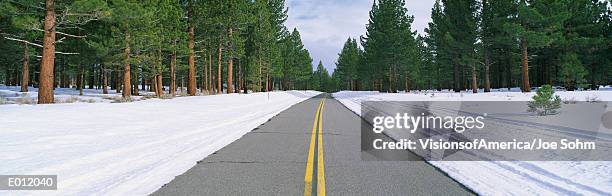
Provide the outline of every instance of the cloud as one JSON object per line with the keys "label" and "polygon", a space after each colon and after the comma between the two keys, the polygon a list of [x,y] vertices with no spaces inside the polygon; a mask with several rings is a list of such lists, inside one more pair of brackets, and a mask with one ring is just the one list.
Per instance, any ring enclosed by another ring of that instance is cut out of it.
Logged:
{"label": "cloud", "polygon": [[[365,0],[287,0],[286,5],[289,10],[289,16],[286,24],[289,29],[297,28],[300,32],[304,44],[310,52],[315,65],[320,60],[329,71],[333,71],[337,57],[344,43],[349,37],[358,39],[361,35],[365,34],[365,26],[368,22],[370,10],[373,2]],[[410,15],[415,15],[415,21],[413,25],[413,30],[418,30],[421,34],[430,20],[430,12],[433,4],[433,0],[407,0],[406,5]]]}

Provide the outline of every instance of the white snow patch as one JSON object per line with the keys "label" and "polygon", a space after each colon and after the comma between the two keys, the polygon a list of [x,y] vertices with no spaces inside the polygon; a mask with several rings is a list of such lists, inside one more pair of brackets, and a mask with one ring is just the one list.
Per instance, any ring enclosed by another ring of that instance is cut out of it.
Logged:
{"label": "white snow patch", "polygon": [[293,105],[318,94],[313,91],[290,91],[282,92],[185,97],[168,100],[152,99],[137,102],[112,104],[106,103],[91,104],[87,103],[40,105],[0,105],[0,175],[58,175],[58,191],[0,191],[0,195],[24,194],[31,195],[143,195],[151,193],[195,165],[200,160],[234,141],[282,111]]}

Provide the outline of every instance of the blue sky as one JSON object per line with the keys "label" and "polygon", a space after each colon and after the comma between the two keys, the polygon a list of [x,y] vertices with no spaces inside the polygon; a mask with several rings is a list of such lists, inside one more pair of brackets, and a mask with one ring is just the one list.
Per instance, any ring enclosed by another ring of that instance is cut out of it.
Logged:
{"label": "blue sky", "polygon": [[[326,68],[331,72],[335,68],[335,64],[338,54],[348,37],[359,38],[359,36],[365,34],[365,26],[368,22],[369,12],[373,3],[373,0],[286,0],[286,5],[289,9],[288,18],[286,25],[289,29],[298,28],[305,46],[309,51],[313,59],[313,64],[317,64],[321,60]],[[423,30],[431,20],[430,15],[434,0],[406,0],[406,7],[410,15],[416,16],[412,28],[423,34]]]}

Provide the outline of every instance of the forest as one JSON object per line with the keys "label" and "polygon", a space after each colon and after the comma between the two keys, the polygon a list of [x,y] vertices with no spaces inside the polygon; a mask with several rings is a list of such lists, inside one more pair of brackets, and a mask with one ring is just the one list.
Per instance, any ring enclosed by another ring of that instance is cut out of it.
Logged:
{"label": "forest", "polygon": [[298,29],[288,30],[284,23],[289,15],[284,0],[0,0],[0,78],[0,83],[7,85],[21,85],[21,92],[27,92],[29,87],[38,87],[38,103],[54,103],[53,92],[57,87],[82,89],[87,88],[103,89],[105,94],[110,89],[122,94],[125,99],[142,91],[154,92],[157,97],[173,96],[180,91],[189,96],[212,94],[317,88],[312,86],[314,77],[311,54],[304,47]]}
{"label": "forest", "polygon": [[346,41],[336,64],[336,69],[329,81],[327,88],[337,90],[372,90],[390,92],[431,89],[448,89],[458,92],[463,90],[477,93],[479,88],[486,92],[490,92],[492,88],[505,88],[520,87],[522,92],[529,92],[534,88],[547,84],[568,90],[587,89],[597,89],[601,85],[612,85],[612,13],[611,0],[436,0],[431,12],[431,21],[422,36],[411,28],[415,18],[407,12],[404,0],[378,0],[373,3],[369,16],[366,34],[357,39],[350,38]]}
{"label": "forest", "polygon": [[178,92],[187,96],[232,93],[263,92],[277,90],[301,90],[310,89],[329,92],[343,90],[370,90],[390,92],[437,89],[448,89],[456,91],[488,92],[492,89],[520,87],[524,93],[546,84],[571,90],[584,89],[597,89],[600,85],[612,85],[612,0],[436,0],[431,11],[431,21],[421,35],[411,27],[415,19],[407,9],[404,0],[374,0],[366,26],[366,34],[358,38],[348,38],[339,54],[335,70],[330,74],[320,61],[315,67],[308,51],[304,46],[299,31],[285,26],[288,15],[284,0],[20,0],[0,0],[0,83],[9,86],[21,86],[21,92],[27,92],[30,87],[38,87],[38,103],[53,103],[54,88],[96,89],[113,90],[126,99],[143,91],[152,92],[159,97],[174,97]]}

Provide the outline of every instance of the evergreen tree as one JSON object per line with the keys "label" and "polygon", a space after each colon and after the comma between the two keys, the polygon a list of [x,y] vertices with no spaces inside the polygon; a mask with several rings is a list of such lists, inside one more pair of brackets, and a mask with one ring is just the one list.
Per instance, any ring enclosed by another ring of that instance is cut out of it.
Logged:
{"label": "evergreen tree", "polygon": [[476,19],[475,15],[477,8],[476,0],[443,0],[444,6],[444,15],[448,21],[447,26],[447,31],[445,38],[450,49],[449,54],[450,63],[453,65],[453,88],[456,93],[468,86],[463,83],[469,80],[465,78],[465,69],[471,68],[471,87],[474,93],[477,93],[476,62],[475,44],[476,42]]}
{"label": "evergreen tree", "polygon": [[[412,18],[406,17],[402,7],[403,1],[382,0],[374,2],[370,14],[366,35],[360,38],[365,53],[357,67],[357,77],[363,85],[356,85],[365,89],[385,90],[392,93],[401,87],[400,78],[404,79],[403,87],[408,91],[411,87],[433,89],[451,88],[456,92],[471,87],[472,92],[477,93],[478,82],[482,82],[486,93],[493,88],[508,88],[520,86],[523,92],[529,91],[532,83],[537,85],[550,84],[564,85],[569,91],[582,87],[594,88],[605,83],[609,85],[611,69],[609,35],[612,12],[608,1],[579,0],[575,1],[555,0],[510,0],[498,1],[486,0],[479,2],[472,0],[436,0],[432,9],[432,21],[425,30],[427,36],[416,36],[408,30]],[[340,89],[348,89],[346,73],[353,69],[345,63],[348,41],[340,54],[337,67],[333,78]],[[484,65],[481,73],[479,65]]]}
{"label": "evergreen tree", "polygon": [[[389,92],[396,92],[399,88],[399,83],[401,79],[410,80],[410,71],[417,61],[416,56],[416,44],[414,36],[415,34],[411,29],[411,24],[414,18],[407,15],[407,11],[403,0],[382,0],[374,3],[370,12],[370,19],[366,29],[366,35],[361,37],[361,41],[364,48],[364,63],[367,64],[366,68],[361,70],[364,73],[369,73],[370,76],[364,75],[364,81],[370,83],[369,86],[373,89],[381,90],[385,89]],[[409,89],[408,85],[403,87]]]}
{"label": "evergreen tree", "polygon": [[450,51],[451,53],[450,45],[446,41],[446,36],[448,21],[443,12],[443,9],[440,0],[436,0],[433,6],[431,15],[432,21],[425,30],[428,35],[425,41],[427,44],[428,50],[430,54],[433,68],[432,72],[435,83],[435,89],[440,90],[443,88],[450,88],[452,83],[452,77],[447,77],[452,74],[452,69],[450,61]]}
{"label": "evergreen tree", "polygon": [[356,85],[358,78],[358,67],[361,62],[361,58],[362,52],[360,48],[358,48],[357,41],[351,38],[348,38],[344,45],[336,63],[336,69],[334,72],[338,78],[340,83],[340,89],[347,90],[357,90]]}
{"label": "evergreen tree", "polygon": [[[56,43],[60,43],[65,39],[83,38],[85,36],[77,34],[71,34],[73,30],[89,22],[105,16],[106,3],[100,0],[84,1],[61,1],[45,0],[44,2],[36,0],[22,0],[18,1],[10,1],[2,2],[2,19],[11,19],[15,29],[21,29],[15,34],[10,34],[13,32],[1,32],[5,35],[4,39],[21,42],[24,44],[23,51],[22,86],[22,91],[27,91],[27,85],[29,78],[29,58],[30,54],[28,46],[34,46],[42,48],[42,55],[40,67],[39,84],[38,103],[45,104],[54,102],[53,92],[55,83],[54,72],[56,54],[61,55],[73,55],[78,53],[70,52],[56,51]],[[35,39],[39,40],[39,35],[28,31],[35,31],[42,32],[42,44],[36,43]],[[44,12],[40,11],[40,4],[44,4]]]}
{"label": "evergreen tree", "polygon": [[333,85],[330,74],[329,73],[324,67],[321,61],[317,64],[317,68],[312,75],[311,79],[311,83],[312,89],[323,92],[331,91],[332,87],[333,89]]}
{"label": "evergreen tree", "polygon": [[[609,37],[610,33],[606,29],[607,22],[609,22],[609,4],[604,1],[580,0],[564,2],[568,11],[567,18],[563,23],[563,41],[561,45],[564,56],[561,59],[561,73],[560,82],[566,85],[566,89],[573,90],[579,87],[589,87],[594,89],[601,84],[606,77],[606,74],[612,72],[611,64],[608,57],[611,55],[605,53],[611,46],[605,43],[611,43]],[[572,72],[574,77],[569,82],[565,74],[567,72]]]}

